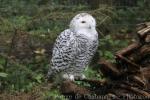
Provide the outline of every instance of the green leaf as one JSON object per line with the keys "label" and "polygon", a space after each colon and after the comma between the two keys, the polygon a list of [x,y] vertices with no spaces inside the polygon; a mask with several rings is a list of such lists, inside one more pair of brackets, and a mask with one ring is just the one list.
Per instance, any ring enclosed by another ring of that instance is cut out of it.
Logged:
{"label": "green leaf", "polygon": [[39,83],[43,82],[42,81],[43,75],[41,74],[37,74],[39,75],[35,76],[36,81]]}
{"label": "green leaf", "polygon": [[0,77],[7,77],[8,74],[6,73],[0,72]]}
{"label": "green leaf", "polygon": [[105,51],[105,56],[110,59],[111,59],[115,56],[109,51]]}

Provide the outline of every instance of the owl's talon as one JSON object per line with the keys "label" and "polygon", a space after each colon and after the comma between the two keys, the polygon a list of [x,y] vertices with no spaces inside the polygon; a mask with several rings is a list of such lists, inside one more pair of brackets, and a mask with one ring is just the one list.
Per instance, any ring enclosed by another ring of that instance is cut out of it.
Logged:
{"label": "owl's talon", "polygon": [[75,79],[78,80],[82,80],[86,78],[87,77],[83,74],[79,74],[75,76]]}
{"label": "owl's talon", "polygon": [[74,75],[70,75],[69,78],[72,82],[73,81],[76,79],[74,79]]}
{"label": "owl's talon", "polygon": [[74,75],[70,74],[64,74],[63,77],[64,79],[74,81],[75,80]]}
{"label": "owl's talon", "polygon": [[81,79],[85,79],[87,77],[83,74],[82,73]]}

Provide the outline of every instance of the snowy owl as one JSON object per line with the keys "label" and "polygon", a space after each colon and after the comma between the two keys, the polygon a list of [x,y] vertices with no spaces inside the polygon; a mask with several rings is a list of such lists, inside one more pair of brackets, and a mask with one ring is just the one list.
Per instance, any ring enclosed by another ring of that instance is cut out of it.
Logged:
{"label": "snowy owl", "polygon": [[74,79],[78,78],[82,79],[85,78],[83,72],[88,65],[96,50],[98,46],[98,34],[96,30],[96,22],[95,20],[90,14],[86,13],[79,13],[81,14],[77,14],[71,21],[70,24],[69,29],[64,30],[58,37],[54,45],[53,50],[51,62],[51,67],[50,67],[47,75],[48,79],[52,78],[58,74],[58,73],[62,73],[62,78],[65,79],[74,81]]}

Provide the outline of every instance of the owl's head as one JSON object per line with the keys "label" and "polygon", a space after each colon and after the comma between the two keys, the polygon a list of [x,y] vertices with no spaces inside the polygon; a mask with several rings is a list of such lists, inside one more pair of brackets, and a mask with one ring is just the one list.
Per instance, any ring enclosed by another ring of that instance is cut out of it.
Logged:
{"label": "owl's head", "polygon": [[79,14],[78,14],[74,17],[70,23],[70,28],[74,30],[87,29],[95,29],[96,25],[96,21],[95,20],[90,14],[86,13],[81,13]]}

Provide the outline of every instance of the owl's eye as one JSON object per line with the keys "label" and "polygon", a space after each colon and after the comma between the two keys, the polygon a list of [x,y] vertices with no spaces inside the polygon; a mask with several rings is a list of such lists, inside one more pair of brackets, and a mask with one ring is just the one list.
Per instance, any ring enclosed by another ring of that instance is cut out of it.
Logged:
{"label": "owl's eye", "polygon": [[86,21],[81,21],[81,23],[86,23]]}

